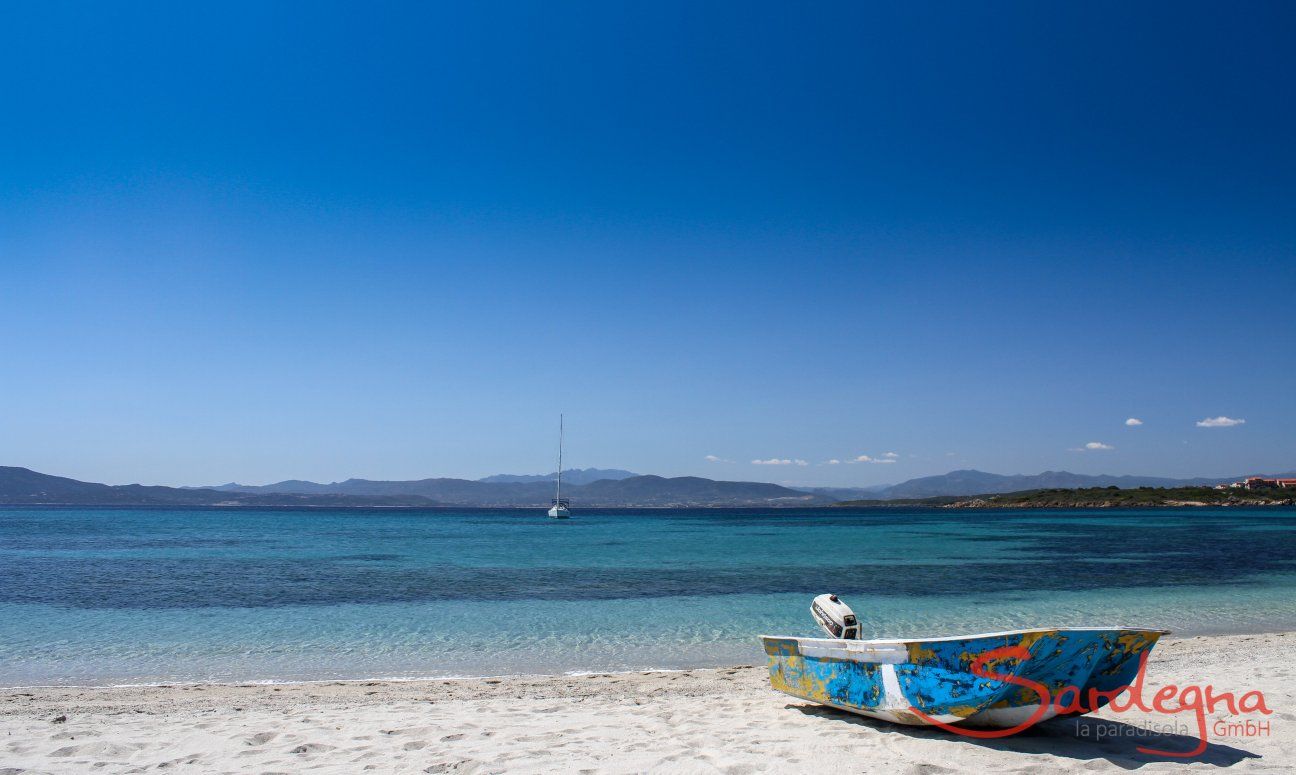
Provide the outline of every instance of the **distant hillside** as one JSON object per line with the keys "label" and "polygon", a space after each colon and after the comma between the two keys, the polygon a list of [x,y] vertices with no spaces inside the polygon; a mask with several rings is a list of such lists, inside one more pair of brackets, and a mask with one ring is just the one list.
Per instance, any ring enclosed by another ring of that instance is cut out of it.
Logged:
{"label": "distant hillside", "polygon": [[[17,467],[0,467],[0,505],[313,506],[385,506],[546,507],[553,495],[552,481],[497,482],[442,478],[401,481],[353,479],[325,484],[294,479],[263,486],[231,484],[208,488],[177,488],[134,484],[114,486],[52,476]],[[1058,494],[1075,490],[1117,487],[1129,493],[1167,481],[1171,487],[1200,487],[1234,479],[1181,480],[1127,476],[1088,476],[1051,471],[1032,476],[1004,476],[975,471],[956,471],[943,476],[917,479],[875,491],[864,488],[815,488],[797,490],[770,483],[719,481],[698,477],[627,476],[568,485],[565,477],[563,495],[571,499],[574,507],[805,507],[831,505],[858,493],[852,504],[907,503],[942,505],[976,496],[984,498],[1006,493],[1047,492],[1049,499],[1069,498]]]}
{"label": "distant hillside", "polygon": [[[589,468],[585,469],[564,469],[563,474],[563,480],[565,484],[586,484],[601,480],[619,480],[639,476],[639,474],[619,469],[606,469]],[[482,478],[475,481],[487,483],[523,483],[552,482],[557,480],[557,472],[541,475],[521,475],[499,474]]]}
{"label": "distant hillside", "polygon": [[226,493],[271,494],[277,495],[290,494],[346,496],[363,500],[375,498],[416,497],[435,504],[485,506],[535,505],[547,504],[553,495],[552,485],[546,482],[530,484],[492,484],[469,480],[449,478],[430,478],[418,480],[392,481],[353,479],[325,484],[292,480],[259,486],[235,485],[223,488]]}
{"label": "distant hillside", "polygon": [[875,498],[879,492],[887,489],[892,485],[877,485],[868,487],[817,487],[799,486],[791,488],[798,491],[823,496],[836,501],[859,499],[868,499]]}
{"label": "distant hillside", "polygon": [[832,504],[834,499],[794,490],[771,483],[718,481],[697,477],[683,477],[667,478],[649,475],[617,480],[602,480],[574,489],[572,497],[576,503],[594,506],[630,503],[646,506],[673,506],[684,507],[703,504],[715,506],[811,506]]}
{"label": "distant hillside", "polygon": [[[577,506],[623,507],[645,506],[828,505],[837,499],[797,491],[767,483],[743,482],[724,482],[694,477],[669,478],[633,475],[625,478],[596,480],[589,483],[568,485],[564,477],[564,496],[572,499]],[[257,493],[299,493],[344,495],[355,497],[386,496],[419,496],[442,504],[490,507],[497,506],[547,506],[554,494],[552,481],[544,479],[527,482],[491,482],[444,478],[407,481],[381,481],[354,479],[326,485],[291,481],[256,487],[241,487],[240,492]]]}
{"label": "distant hillside", "polygon": [[[264,486],[224,485],[219,488],[178,488],[135,485],[109,486],[38,473],[24,468],[0,467],[0,505],[141,505],[208,506],[425,506],[532,507],[547,506],[553,495],[551,482],[517,483],[493,483],[447,478],[400,481],[350,480],[327,484],[292,480]],[[811,506],[832,504],[833,499],[766,483],[717,481],[695,477],[634,476],[621,479],[604,479],[563,489],[575,507],[612,507]]]}
{"label": "distant hillside", "polygon": [[857,497],[861,500],[888,500],[993,494],[1045,489],[1069,489],[1113,486],[1124,489],[1143,487],[1180,487],[1207,486],[1234,481],[1243,477],[1178,479],[1146,476],[1083,475],[1062,471],[1048,471],[1034,475],[1002,475],[973,470],[957,470],[946,474],[913,479]]}
{"label": "distant hillside", "polygon": [[273,494],[226,492],[201,488],[176,488],[135,484],[112,486],[44,474],[19,467],[0,467],[0,504],[7,505],[201,506],[208,505],[290,505],[345,506],[377,505],[386,506],[411,505],[437,505],[433,501],[423,498],[376,498],[360,499],[342,495]]}
{"label": "distant hillside", "polygon": [[274,484],[259,486],[234,483],[207,487],[186,487],[182,489],[209,489],[226,492],[283,492],[306,493],[328,493],[331,485],[302,480],[286,480]]}
{"label": "distant hillside", "polygon": [[1296,505],[1296,491],[1288,489],[1258,490],[1229,489],[1221,490],[1203,486],[1163,488],[1141,487],[1130,489],[1115,488],[1049,489],[987,496],[983,498],[963,499],[948,505],[952,507],[983,508],[989,507],[1008,508],[1123,508],[1181,506],[1235,506]]}
{"label": "distant hillside", "polygon": [[1232,488],[1221,490],[1206,486],[1159,488],[1144,486],[1125,489],[1114,486],[1070,489],[1043,489],[1018,492],[969,496],[935,496],[927,498],[884,501],[864,500],[835,504],[842,507],[859,506],[917,506],[982,509],[993,508],[1016,509],[1058,508],[1069,509],[1133,508],[1198,506],[1296,506],[1296,491],[1289,489],[1244,490]]}

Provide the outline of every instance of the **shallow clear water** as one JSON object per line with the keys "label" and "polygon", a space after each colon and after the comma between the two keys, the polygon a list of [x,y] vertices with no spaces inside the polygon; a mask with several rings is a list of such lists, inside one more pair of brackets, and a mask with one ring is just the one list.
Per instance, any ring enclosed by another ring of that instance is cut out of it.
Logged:
{"label": "shallow clear water", "polygon": [[931,636],[1037,626],[1129,624],[1194,633],[1296,629],[1296,510],[1203,510],[1028,512],[933,510],[712,510],[577,512],[571,521],[552,521],[533,510],[451,511],[0,508],[0,685],[447,676],[668,668],[761,661],[757,633],[816,635],[807,607],[814,593],[837,592],[856,608],[870,637]]}

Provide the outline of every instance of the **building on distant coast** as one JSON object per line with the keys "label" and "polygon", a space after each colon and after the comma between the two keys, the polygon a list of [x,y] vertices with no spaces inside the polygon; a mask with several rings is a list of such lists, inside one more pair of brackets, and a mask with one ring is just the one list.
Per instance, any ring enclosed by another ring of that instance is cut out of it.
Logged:
{"label": "building on distant coast", "polygon": [[1296,489],[1296,478],[1277,478],[1271,479],[1258,476],[1254,476],[1228,485],[1220,485],[1216,489],[1235,488],[1241,488],[1251,490],[1283,488],[1284,489]]}

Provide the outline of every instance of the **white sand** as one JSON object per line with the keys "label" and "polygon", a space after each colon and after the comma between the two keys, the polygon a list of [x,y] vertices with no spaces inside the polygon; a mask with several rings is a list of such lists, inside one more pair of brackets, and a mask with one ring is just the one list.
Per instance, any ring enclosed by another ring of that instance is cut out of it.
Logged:
{"label": "white sand", "polygon": [[[1104,713],[1089,717],[1053,720],[1014,738],[978,742],[937,730],[896,726],[810,705],[770,690],[763,666],[681,672],[441,682],[360,682],[281,685],[216,685],[163,687],[0,689],[0,772],[146,772],[177,768],[187,772],[730,772],[900,773],[1179,770],[1184,761],[1139,755],[1137,745],[1188,750],[1194,741],[1177,734],[1133,735],[1145,724],[1195,726],[1187,714],[1175,717]],[[1215,735],[1193,768],[1292,771],[1296,766],[1296,685],[1292,665],[1296,633],[1169,640],[1157,646],[1149,672],[1150,686],[1188,682],[1213,684],[1220,690],[1264,690],[1272,714],[1268,735],[1224,738]]]}

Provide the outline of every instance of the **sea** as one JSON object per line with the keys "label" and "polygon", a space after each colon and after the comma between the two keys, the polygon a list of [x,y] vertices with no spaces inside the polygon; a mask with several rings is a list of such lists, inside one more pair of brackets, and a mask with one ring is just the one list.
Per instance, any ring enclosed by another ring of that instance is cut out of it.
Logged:
{"label": "sea", "polygon": [[1181,635],[1296,630],[1296,509],[1207,509],[1030,511],[876,508],[789,509],[581,510],[569,521],[548,519],[541,510],[0,508],[0,686],[435,678],[677,669],[763,662],[759,634],[817,635],[808,608],[813,595],[835,592],[858,612],[866,637],[924,637],[1035,627],[1119,625],[1170,629]]}

